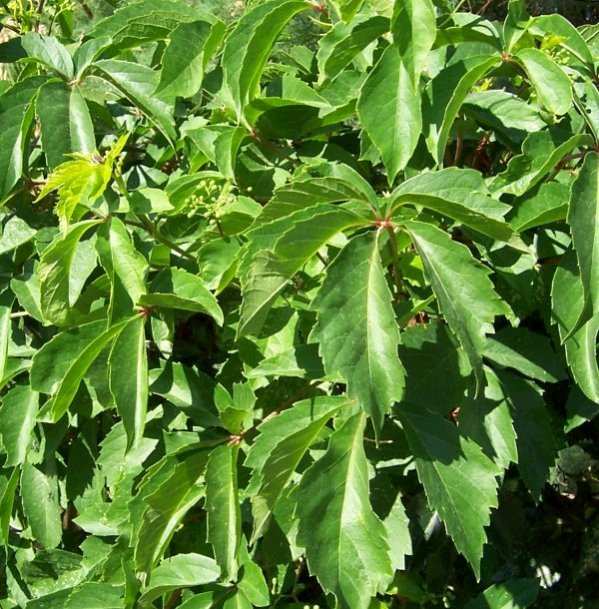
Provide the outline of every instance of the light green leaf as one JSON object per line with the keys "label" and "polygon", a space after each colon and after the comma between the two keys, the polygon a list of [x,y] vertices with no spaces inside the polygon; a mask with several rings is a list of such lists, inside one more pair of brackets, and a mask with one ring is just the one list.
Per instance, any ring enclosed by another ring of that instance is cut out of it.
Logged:
{"label": "light green leaf", "polygon": [[37,231],[21,218],[15,215],[9,218],[4,225],[0,239],[0,255],[3,255],[15,249],[28,242],[35,236]]}
{"label": "light green leaf", "polygon": [[387,531],[387,535],[390,551],[390,555],[393,572],[400,570],[406,570],[405,557],[412,554],[412,543],[409,528],[409,519],[402,501],[401,494],[398,494],[389,512],[383,522]]}
{"label": "light green leaf", "polygon": [[418,475],[425,489],[430,508],[437,511],[457,549],[470,563],[477,577],[480,578],[480,564],[486,539],[485,528],[489,524],[491,508],[497,508],[497,478],[502,471],[483,452],[475,442],[459,435],[455,426],[447,420],[425,408],[404,404],[398,411],[411,450],[415,458]]}
{"label": "light green leaf", "polygon": [[205,507],[207,514],[207,539],[213,546],[216,562],[219,566],[224,581],[235,581],[237,577],[238,565],[238,552],[241,539],[241,517],[239,503],[238,488],[237,463],[239,451],[239,447],[235,445],[231,446],[224,444],[212,450],[209,456],[206,468],[206,496]]}
{"label": "light green leaf", "polygon": [[148,366],[145,335],[145,319],[141,314],[130,320],[122,329],[118,335],[112,347],[108,361],[110,390],[114,398],[117,410],[123,422],[127,436],[127,449],[136,448],[143,437],[146,420],[148,397]]}
{"label": "light green leaf", "polygon": [[360,407],[371,417],[377,434],[381,430],[385,416],[394,402],[401,401],[404,389],[404,371],[398,357],[399,333],[392,304],[392,297],[382,265],[379,250],[379,231],[354,236],[328,268],[325,279],[311,306],[317,313],[317,323],[313,331],[313,338],[320,343],[319,349],[327,374],[334,375],[339,372],[347,382],[349,396],[357,400]]}
{"label": "light green leaf", "polygon": [[572,244],[576,253],[583,289],[583,307],[578,320],[569,333],[573,333],[593,316],[599,313],[599,154],[594,152],[586,155],[582,168],[572,186],[567,220],[571,228]]}
{"label": "light green leaf", "polygon": [[556,115],[566,114],[572,106],[573,98],[572,86],[568,77],[561,67],[542,51],[535,48],[526,48],[518,51],[513,57],[522,65],[535,89],[540,104],[550,112]]}
{"label": "light green leaf", "polygon": [[309,8],[308,4],[303,0],[267,0],[244,13],[225,42],[222,59],[223,79],[226,95],[239,120],[243,117],[245,108],[257,95],[260,78],[273,45],[283,28],[294,15]]}
{"label": "light green leaf", "polygon": [[182,456],[165,478],[158,478],[159,482],[158,487],[150,486],[150,491],[146,495],[143,487],[137,497],[142,500],[143,511],[141,521],[135,528],[132,542],[137,570],[150,574],[153,566],[164,553],[174,532],[189,509],[194,506],[204,494],[204,487],[201,483],[208,455],[206,451],[197,450],[186,456]]}
{"label": "light green leaf", "polygon": [[61,511],[58,496],[58,483],[55,476],[42,471],[37,467],[27,462],[23,466],[21,475],[20,490],[23,509],[33,536],[38,541],[46,548],[55,548],[60,544],[62,537]]}
{"label": "light green leaf", "polygon": [[178,554],[164,560],[152,573],[150,583],[143,592],[139,600],[140,604],[149,603],[159,596],[178,589],[203,585],[216,581],[221,573],[218,566],[212,558],[198,554]]}
{"label": "light green leaf", "polygon": [[0,492],[0,542],[6,547],[9,542],[9,535],[10,521],[12,514],[16,492],[20,477],[20,468],[14,468],[5,485]]}
{"label": "light green leaf", "polygon": [[[340,606],[346,609],[367,609],[373,596],[385,590],[393,575],[386,528],[373,511],[369,501],[368,464],[363,446],[364,414],[357,414],[348,419],[331,437],[326,453],[304,473],[299,488],[297,500],[297,515],[299,519],[298,543],[304,548],[310,573],[315,576],[326,591],[335,595]],[[324,475],[328,483],[323,484]]]}
{"label": "light green leaf", "polygon": [[380,154],[388,174],[388,182],[392,184],[399,171],[405,168],[416,148],[422,129],[422,121],[420,96],[412,76],[404,63],[398,47],[392,45],[387,48],[362,86],[357,106],[357,111],[363,128]]}
{"label": "light green leaf", "polygon": [[496,293],[489,278],[490,271],[474,258],[466,246],[452,240],[448,234],[433,225],[417,221],[411,221],[404,224],[423,262],[441,311],[465,351],[474,370],[479,392],[485,382],[482,367],[482,356],[485,346],[485,335],[492,330],[495,316],[509,314],[509,309]]}
{"label": "light green leaf", "polygon": [[4,466],[9,467],[20,465],[25,462],[31,440],[31,436],[35,427],[39,401],[39,394],[31,389],[30,385],[17,385],[2,397],[2,404],[0,408],[0,437],[7,456]]}
{"label": "light green leaf", "polygon": [[507,327],[487,339],[484,354],[486,358],[502,366],[511,368],[531,378],[544,382],[558,382],[566,379],[566,373],[559,358],[553,349],[550,340],[543,335],[532,332],[523,327],[515,328]]}
{"label": "light green leaf", "polygon": [[0,379],[4,378],[8,355],[8,350],[12,332],[11,311],[11,306],[0,306]]}
{"label": "light green leaf", "polygon": [[565,184],[557,182],[547,182],[540,185],[538,189],[517,202],[509,221],[516,230],[523,231],[543,225],[565,220],[567,215],[570,192],[569,187]]}

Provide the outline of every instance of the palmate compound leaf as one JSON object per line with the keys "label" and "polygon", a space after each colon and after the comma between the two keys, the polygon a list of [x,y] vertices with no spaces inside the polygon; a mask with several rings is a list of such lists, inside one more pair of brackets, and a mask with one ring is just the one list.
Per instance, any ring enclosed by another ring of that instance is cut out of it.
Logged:
{"label": "palmate compound leaf", "polygon": [[482,357],[485,347],[485,335],[491,331],[495,316],[509,314],[509,308],[496,293],[489,277],[490,271],[475,259],[466,246],[452,240],[447,233],[431,224],[418,221],[408,221],[405,226],[421,258],[441,311],[465,351],[474,371],[479,392],[485,382],[482,364]]}
{"label": "palmate compound leaf", "polygon": [[311,306],[317,313],[317,321],[311,337],[318,342],[325,369],[328,374],[340,373],[347,382],[349,397],[355,399],[363,410],[371,417],[377,435],[382,427],[384,418],[393,403],[401,400],[404,388],[404,371],[398,356],[399,333],[392,304],[392,296],[387,283],[379,252],[380,231],[371,231],[352,238],[328,268],[325,279]]}
{"label": "palmate compound leaf", "polygon": [[422,407],[417,407],[404,403],[397,411],[407,437],[408,443],[415,458],[418,475],[424,487],[430,507],[437,511],[457,549],[470,563],[477,577],[480,578],[480,564],[486,539],[485,528],[490,523],[490,510],[497,507],[497,478],[501,473],[501,468],[485,455],[480,447],[472,440],[460,435],[453,424],[441,416]]}
{"label": "palmate compound leaf", "polygon": [[334,594],[343,609],[368,609],[372,596],[385,590],[393,575],[387,529],[372,509],[369,498],[368,465],[363,445],[363,433],[366,419],[363,412],[352,416],[332,435],[326,453],[304,473],[299,487],[297,499],[297,515],[299,519],[298,542],[305,550],[309,571],[315,576],[326,591]]}
{"label": "palmate compound leaf", "polygon": [[248,487],[248,492],[253,498],[255,521],[253,539],[260,537],[278,500],[302,459],[312,444],[318,439],[326,424],[340,409],[351,407],[352,402],[342,397],[330,396],[318,396],[298,403],[262,423],[259,428],[260,433],[248,452],[244,465],[253,471]]}

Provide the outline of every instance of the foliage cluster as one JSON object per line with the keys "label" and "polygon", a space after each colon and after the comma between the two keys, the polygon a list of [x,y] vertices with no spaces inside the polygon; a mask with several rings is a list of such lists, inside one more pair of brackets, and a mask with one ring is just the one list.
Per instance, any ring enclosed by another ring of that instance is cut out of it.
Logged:
{"label": "foliage cluster", "polygon": [[576,27],[559,14],[529,16],[524,0],[510,0],[505,21],[492,21],[443,0],[269,0],[249,2],[224,15],[214,3],[189,4],[179,0],[137,0],[85,25],[69,0],[31,2],[4,2],[0,126],[0,600],[1,609],[226,609],[327,607],[344,609],[427,608],[591,608],[598,601],[599,527],[597,508],[599,377],[595,346],[599,327],[599,26]]}

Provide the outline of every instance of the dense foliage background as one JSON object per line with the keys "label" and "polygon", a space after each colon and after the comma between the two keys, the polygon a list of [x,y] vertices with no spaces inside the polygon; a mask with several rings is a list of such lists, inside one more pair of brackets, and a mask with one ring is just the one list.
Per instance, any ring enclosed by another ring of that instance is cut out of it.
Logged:
{"label": "dense foliage background", "polygon": [[599,31],[596,2],[450,0],[284,0],[218,1],[2,0],[0,40],[0,559],[1,609],[249,609],[256,607],[539,609],[587,609],[599,604],[598,428],[599,392],[596,339],[599,328]]}

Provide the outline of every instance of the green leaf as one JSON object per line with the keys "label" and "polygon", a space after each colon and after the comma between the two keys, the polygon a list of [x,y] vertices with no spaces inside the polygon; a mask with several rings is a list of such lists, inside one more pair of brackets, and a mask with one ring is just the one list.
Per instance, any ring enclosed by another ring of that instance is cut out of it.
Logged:
{"label": "green leaf", "polygon": [[[46,403],[40,412],[40,417],[51,422],[56,422],[62,418],[70,406],[88,369],[104,349],[108,347],[114,339],[131,320],[127,319],[103,331],[101,322],[92,322],[89,326],[90,333],[95,330],[98,334],[85,345],[83,349],[74,360],[68,362],[68,366],[51,400]],[[40,366],[40,371],[44,365],[37,362],[44,362],[53,349],[48,348],[48,353],[44,354],[44,347],[34,355],[33,368]],[[32,369],[32,380],[34,374]],[[51,341],[48,345],[52,345]]]}
{"label": "green leaf", "polygon": [[136,448],[143,437],[146,420],[148,397],[148,366],[145,335],[145,319],[141,314],[130,320],[122,329],[113,344],[108,361],[110,390],[113,396],[119,414],[123,422],[127,436],[127,449]]}
{"label": "green leaf", "polygon": [[29,226],[30,225],[17,215],[10,217],[4,225],[0,239],[0,255],[3,255],[29,242],[36,234],[36,230]]}
{"label": "green leaf", "polygon": [[518,456],[518,467],[522,478],[536,502],[540,499],[542,490],[557,457],[557,440],[553,431],[547,407],[538,388],[530,382],[523,379],[507,371],[501,371],[497,373],[503,393],[510,406],[512,413],[517,440]]}
{"label": "green leaf", "polygon": [[21,44],[29,57],[39,62],[48,68],[55,71],[67,80],[72,80],[74,76],[74,68],[72,59],[68,51],[55,37],[42,35],[34,32],[28,32],[21,37]]}
{"label": "green leaf", "polygon": [[482,357],[485,346],[485,335],[491,331],[495,316],[509,314],[509,308],[497,295],[489,278],[490,271],[475,259],[464,245],[453,241],[447,233],[432,225],[417,221],[411,221],[404,224],[424,264],[427,274],[440,308],[452,331],[456,335],[474,370],[479,392],[485,382],[482,367]]}
{"label": "green leaf", "polygon": [[246,373],[246,378],[250,379],[257,378],[264,376],[280,376],[316,379],[324,377],[325,373],[318,352],[318,345],[314,344],[308,344],[304,345],[299,345],[293,349],[287,350],[261,361],[259,365]]}
{"label": "green leaf", "polygon": [[437,165],[442,164],[451,129],[463,103],[473,86],[501,63],[499,56],[495,57],[486,55],[465,61],[456,62],[442,70],[439,74],[432,79],[426,88],[423,107],[424,131],[427,146]]}
{"label": "green leaf", "polygon": [[58,236],[45,250],[40,259],[38,270],[41,293],[41,309],[43,316],[46,321],[59,326],[67,323],[70,310],[79,295],[80,290],[73,293],[71,285],[76,279],[78,271],[73,264],[77,247],[81,239],[90,229],[99,224],[99,220],[87,220],[71,226],[64,235]]}
{"label": "green leaf", "polygon": [[151,293],[142,295],[139,299],[139,304],[145,306],[172,309],[177,309],[185,311],[204,313],[212,317],[221,326],[223,322],[223,313],[215,297],[204,285],[201,279],[197,276],[184,270],[176,268],[170,268],[162,271],[156,276],[151,285]]}
{"label": "green leaf", "polygon": [[4,306],[0,306],[0,379],[4,378],[5,371],[7,362],[9,343],[11,339],[12,330],[11,313],[11,307]]}
{"label": "green leaf", "polygon": [[524,328],[508,328],[501,330],[492,337],[488,337],[483,356],[500,365],[511,368],[531,378],[544,382],[558,382],[566,378],[566,373],[559,358],[553,349],[550,341],[543,335],[531,332]]}
{"label": "green leaf", "polygon": [[389,20],[381,16],[376,16],[365,19],[355,19],[350,23],[338,22],[320,40],[317,56],[319,75],[318,83],[322,86],[326,81],[332,80],[337,76],[369,45],[389,30]]}
{"label": "green leaf", "polygon": [[562,259],[554,275],[551,293],[552,309],[552,316],[558,326],[560,337],[564,344],[568,366],[576,382],[587,398],[594,402],[599,403],[599,367],[597,363],[596,345],[599,328],[599,315],[594,316],[577,330],[575,329],[584,305],[583,286],[578,269],[576,255],[573,250],[569,250]]}
{"label": "green leaf", "polygon": [[180,96],[185,98],[194,96],[201,87],[205,67],[222,39],[224,32],[224,24],[219,21],[213,25],[205,21],[197,21],[188,23],[182,23],[173,30],[169,37],[169,44],[163,57],[159,83],[155,93],[164,98]]}
{"label": "green leaf", "polygon": [[148,265],[144,257],[134,246],[123,222],[114,216],[110,221],[109,234],[109,242],[112,260],[113,271],[125,288],[133,303],[137,303],[146,292],[145,276],[148,269]]}
{"label": "green leaf", "polygon": [[486,539],[485,528],[490,523],[490,509],[497,507],[497,478],[501,471],[482,451],[476,443],[460,435],[455,426],[445,419],[425,408],[404,404],[398,411],[411,450],[415,458],[418,475],[425,489],[430,508],[437,511],[457,549],[469,562],[478,578],[480,578],[480,564]]}
{"label": "green leaf", "polygon": [[257,5],[243,15],[225,41],[222,58],[224,92],[239,121],[243,118],[245,107],[256,97],[260,79],[274,43],[281,31],[293,16],[310,7],[302,0],[268,0]]}
{"label": "green leaf", "polygon": [[415,204],[445,215],[472,228],[477,231],[494,239],[509,241],[513,234],[511,227],[501,218],[508,211],[509,207],[490,196],[481,174],[471,169],[460,169],[452,167],[438,171],[422,173],[404,182],[392,193],[388,205],[394,210],[405,204]]}
{"label": "green leaf", "polygon": [[46,77],[32,77],[24,80],[14,85],[0,96],[0,174],[2,178],[0,182],[0,199],[4,199],[10,192],[21,177],[27,157],[25,155],[26,138],[33,120],[33,108],[32,103],[39,88],[46,81]]}
{"label": "green leaf", "polygon": [[394,4],[391,26],[394,43],[397,47],[403,62],[415,85],[419,82],[421,74],[427,65],[428,54],[433,46],[437,34],[436,21],[436,11],[432,0],[403,0]]}
{"label": "green leaf", "polygon": [[205,508],[207,512],[207,539],[213,546],[216,562],[219,566],[224,581],[235,581],[237,577],[238,565],[238,553],[241,537],[241,517],[239,504],[237,466],[239,448],[235,445],[231,446],[224,444],[211,451],[206,468],[206,497]]}
{"label": "green leaf", "polygon": [[406,566],[405,562],[405,557],[412,554],[412,545],[409,527],[409,519],[402,501],[401,495],[398,494],[389,512],[384,520],[384,524],[387,531],[387,536],[389,544],[391,562],[393,572],[400,570],[405,570]]}
{"label": "green leaf", "polygon": [[36,111],[40,121],[42,146],[50,168],[55,168],[66,159],[67,154],[75,152],[90,154],[94,152],[96,147],[93,125],[89,110],[78,86],[68,86],[62,81],[50,81],[41,88],[38,95],[36,105]]}
{"label": "green leaf", "polygon": [[570,196],[569,187],[565,184],[554,182],[541,183],[539,188],[528,195],[517,203],[509,221],[516,230],[521,232],[532,228],[565,220],[568,212],[568,203]]}
{"label": "green leaf", "polygon": [[174,142],[176,138],[172,114],[173,110],[171,105],[153,95],[159,83],[159,75],[150,68],[144,65],[127,61],[110,59],[96,61],[94,65],[104,78],[110,83],[125,97],[138,107],[153,122],[156,127],[169,141]]}
{"label": "green leaf", "polygon": [[260,433],[248,452],[244,465],[253,470],[248,490],[254,497],[253,501],[256,507],[256,521],[254,527],[254,539],[260,536],[283,491],[287,485],[300,462],[310,447],[319,437],[328,421],[343,407],[349,407],[350,403],[345,398],[322,396],[296,403],[293,407],[262,423],[259,428]]}
{"label": "green leaf", "polygon": [[506,399],[499,380],[490,368],[485,369],[487,384],[484,395],[476,399],[467,399],[459,411],[459,430],[461,434],[473,440],[483,449],[484,453],[500,467],[505,470],[513,463],[518,463],[517,439],[509,403]]}
{"label": "green leaf", "polygon": [[[405,64],[398,48],[394,45],[387,48],[362,86],[357,107],[358,116],[366,133],[380,154],[388,174],[388,182],[392,184],[398,173],[406,167],[416,148],[422,129],[422,121],[420,97],[412,76]],[[381,105],[381,99],[386,101]]]}
{"label": "green leaf", "polygon": [[327,373],[331,375],[338,373],[347,381],[348,393],[371,418],[377,434],[381,431],[385,415],[394,402],[400,401],[404,391],[404,371],[397,354],[399,334],[392,304],[392,296],[387,283],[379,252],[379,232],[372,231],[352,238],[329,267],[324,281],[311,306],[317,313],[317,321],[312,337],[320,343],[319,350]]}
{"label": "green leaf", "polygon": [[11,467],[23,464],[26,460],[33,431],[35,427],[39,401],[39,394],[31,389],[30,385],[17,385],[2,397],[2,405],[0,409],[0,436],[4,450],[7,456],[4,466]]}
{"label": "green leaf", "polygon": [[578,320],[570,332],[573,333],[592,317],[599,312],[599,229],[597,225],[599,210],[599,154],[594,152],[586,155],[582,168],[572,186],[568,214],[568,223],[571,229],[573,247],[576,252],[583,289],[583,307]]}
{"label": "green leaf", "polygon": [[142,518],[132,540],[136,568],[147,574],[151,571],[154,565],[164,553],[174,532],[189,509],[194,506],[204,494],[204,487],[201,483],[207,459],[207,451],[197,450],[186,456],[182,456],[180,459],[164,478],[158,477],[159,483],[157,487],[151,486],[147,495],[142,485],[138,498],[143,496],[143,508]]}
{"label": "green leaf", "polygon": [[556,115],[566,114],[572,106],[573,94],[570,80],[562,68],[551,59],[547,54],[535,48],[526,48],[518,51],[513,57],[522,65],[535,89],[539,103],[550,112]]}
{"label": "green leaf", "polygon": [[139,600],[141,604],[148,603],[162,595],[182,588],[193,587],[208,584],[217,580],[220,574],[220,570],[214,560],[209,557],[191,553],[189,554],[178,554],[164,560],[152,573],[150,583],[144,590]]}
{"label": "green leaf", "polygon": [[9,542],[9,535],[10,521],[12,514],[16,492],[20,477],[20,468],[14,468],[6,484],[0,492],[0,542],[6,547]]}
{"label": "green leaf", "polygon": [[282,224],[282,233],[276,240],[272,251],[257,252],[247,273],[242,275],[242,289],[243,299],[238,330],[238,336],[245,334],[257,334],[261,329],[272,304],[290,280],[313,255],[339,232],[353,225],[360,223],[360,219],[352,213],[342,208],[329,205],[318,205],[308,210],[308,215],[295,216]]}
{"label": "green leaf", "polygon": [[[372,510],[369,499],[368,466],[363,446],[364,414],[357,414],[348,419],[331,437],[326,453],[304,473],[298,490],[297,513],[299,519],[298,542],[305,550],[309,571],[315,576],[326,591],[335,595],[340,606],[346,609],[367,609],[373,596],[385,590],[393,575],[387,532],[384,525]],[[323,476],[326,476],[327,483],[323,485]]]}
{"label": "green leaf", "polygon": [[466,605],[466,609],[524,609],[536,601],[538,595],[539,587],[538,582],[533,579],[510,579],[505,582],[491,586],[475,599]]}
{"label": "green leaf", "polygon": [[58,484],[55,476],[44,472],[27,461],[22,468],[20,485],[23,510],[32,534],[45,548],[55,548],[61,543],[62,533],[61,511],[58,496]]}

